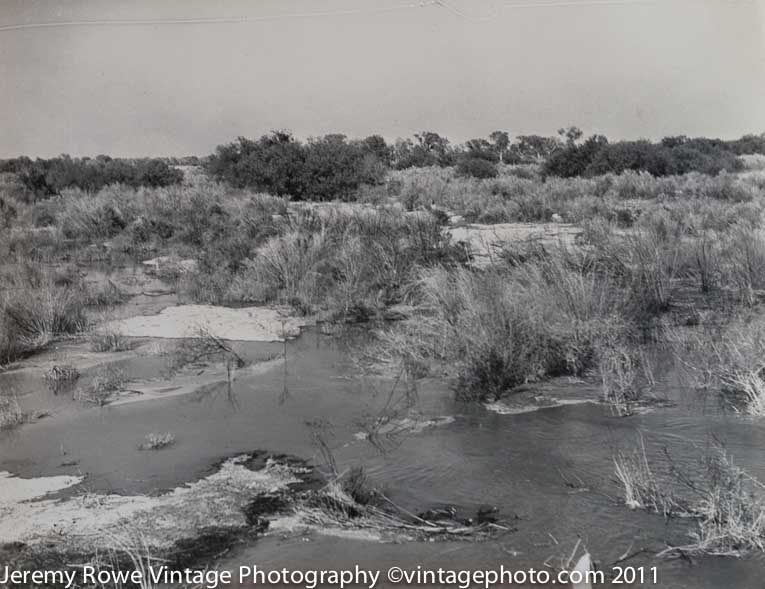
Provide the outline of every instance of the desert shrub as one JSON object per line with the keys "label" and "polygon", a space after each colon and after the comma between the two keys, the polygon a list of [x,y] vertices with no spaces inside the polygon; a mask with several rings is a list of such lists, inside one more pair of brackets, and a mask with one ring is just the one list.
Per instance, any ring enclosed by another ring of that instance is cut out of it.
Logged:
{"label": "desert shrub", "polygon": [[122,184],[134,187],[141,186],[156,187],[179,183],[183,180],[183,173],[160,159],[114,159],[107,156],[99,156],[95,158],[72,158],[66,154],[59,157],[46,160],[40,159],[33,161],[28,158],[19,158],[12,163],[13,170],[24,186],[38,197],[45,197],[61,193],[65,188],[77,188],[91,192],[95,192],[110,184]]}
{"label": "desert shrub", "polygon": [[113,186],[94,195],[89,194],[80,189],[67,189],[61,197],[58,224],[61,228],[63,235],[68,238],[89,241],[113,237],[127,227],[134,215],[135,204],[125,197],[131,190],[118,186]]}
{"label": "desert shrub", "polygon": [[666,176],[682,174],[694,171],[714,176],[725,171],[739,171],[743,164],[724,142],[704,139],[668,138],[659,143],[653,143],[645,140],[635,141],[623,141],[611,143],[603,136],[594,135],[580,144],[573,140],[564,147],[553,152],[546,161],[544,167],[545,174],[564,177],[585,176],[590,177],[610,173],[620,174],[627,170],[647,172],[654,176]]}
{"label": "desert shrub", "polygon": [[219,146],[214,154],[207,159],[206,170],[212,177],[240,188],[247,187],[277,195],[312,200],[351,199],[362,184],[376,184],[381,182],[387,166],[386,156],[387,148],[382,138],[376,137],[361,141],[348,141],[344,135],[333,134],[311,139],[304,143],[296,140],[287,132],[274,132],[255,141],[240,137],[236,142]]}
{"label": "desert shrub", "polygon": [[463,156],[458,161],[455,172],[459,175],[482,179],[490,178],[494,178],[498,176],[498,171],[494,162],[478,157]]}

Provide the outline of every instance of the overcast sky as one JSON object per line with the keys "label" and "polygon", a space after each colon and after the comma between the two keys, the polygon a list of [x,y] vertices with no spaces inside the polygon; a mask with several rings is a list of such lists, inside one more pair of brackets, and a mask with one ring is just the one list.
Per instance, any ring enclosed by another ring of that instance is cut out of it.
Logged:
{"label": "overcast sky", "polygon": [[[576,124],[588,133],[600,132],[612,138],[654,138],[674,134],[732,137],[765,130],[765,0],[446,0],[441,3],[413,0],[132,0],[64,1],[43,0],[0,0],[0,158],[22,154],[33,156],[109,154],[123,156],[204,154],[239,135],[254,136],[283,127],[302,137],[337,131],[356,137],[379,132],[390,139],[432,129],[457,142],[502,128],[514,134],[553,134],[560,126]],[[174,23],[116,22],[170,19],[242,19],[238,22]],[[57,27],[9,27],[64,21],[71,24]],[[111,21],[97,24],[72,24],[78,21]]]}

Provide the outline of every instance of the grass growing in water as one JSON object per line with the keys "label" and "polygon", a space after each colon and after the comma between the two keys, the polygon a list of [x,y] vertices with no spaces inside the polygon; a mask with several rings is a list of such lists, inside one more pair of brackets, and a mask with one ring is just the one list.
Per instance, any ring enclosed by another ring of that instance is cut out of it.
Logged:
{"label": "grass growing in water", "polygon": [[167,448],[175,444],[176,439],[174,435],[168,432],[163,434],[155,433],[151,433],[146,436],[144,441],[138,447],[139,450],[146,451],[153,451]]}
{"label": "grass growing in water", "polygon": [[643,509],[664,515],[693,518],[698,526],[690,533],[694,542],[683,546],[672,546],[659,553],[659,557],[682,554],[702,554],[739,557],[755,551],[765,552],[765,485],[736,465],[731,457],[720,445],[716,445],[701,458],[701,470],[693,474],[684,473],[674,466],[670,469],[668,480],[662,481],[653,473],[646,456],[645,446],[641,437],[641,447],[630,454],[620,453],[614,458],[616,476],[623,488],[625,504],[633,509]]}
{"label": "grass growing in water", "polygon": [[538,252],[511,268],[494,268],[486,270],[435,268],[422,272],[422,277],[412,288],[418,309],[414,316],[382,334],[383,356],[400,357],[410,372],[424,373],[434,362],[457,378],[459,396],[466,400],[493,401],[519,385],[562,374],[580,375],[596,364],[607,345],[615,345],[625,338],[629,325],[624,318],[624,293],[583,259],[563,248],[552,252]]}
{"label": "grass growing in water", "polygon": [[117,330],[113,329],[103,329],[93,332],[90,336],[90,349],[95,352],[115,352],[128,351],[134,349],[135,345],[135,341],[125,336]]}
{"label": "grass growing in water", "polygon": [[82,402],[93,404],[100,407],[108,404],[114,393],[120,390],[126,381],[124,372],[113,366],[106,365],[99,368],[88,385],[75,391],[75,399]]}
{"label": "grass growing in water", "polygon": [[11,429],[29,421],[30,415],[23,411],[15,395],[0,395],[0,430]]}

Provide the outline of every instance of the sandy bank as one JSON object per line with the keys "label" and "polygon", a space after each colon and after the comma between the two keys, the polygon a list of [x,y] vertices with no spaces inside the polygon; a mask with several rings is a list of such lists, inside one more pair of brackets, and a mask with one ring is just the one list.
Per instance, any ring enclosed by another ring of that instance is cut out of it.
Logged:
{"label": "sandy bank", "polygon": [[191,304],[166,308],[156,315],[137,316],[105,323],[105,327],[131,337],[181,338],[196,336],[201,328],[222,339],[244,341],[258,341],[262,342],[279,341],[299,335],[301,328],[309,322],[290,316],[280,309],[261,307],[232,308]]}
{"label": "sandy bank", "polygon": [[499,253],[503,243],[510,242],[537,241],[545,245],[554,245],[560,243],[568,246],[573,245],[576,236],[581,233],[581,229],[571,224],[555,223],[540,224],[528,223],[504,223],[489,225],[476,224],[453,227],[448,229],[453,241],[464,243],[472,256],[475,265],[482,266],[492,263]]}

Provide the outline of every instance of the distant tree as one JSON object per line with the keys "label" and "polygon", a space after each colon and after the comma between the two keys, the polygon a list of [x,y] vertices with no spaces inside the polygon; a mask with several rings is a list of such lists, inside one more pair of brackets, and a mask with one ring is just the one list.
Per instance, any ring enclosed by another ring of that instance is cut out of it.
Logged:
{"label": "distant tree", "polygon": [[371,135],[361,141],[361,146],[365,153],[371,154],[375,157],[382,163],[388,166],[391,162],[392,152],[392,148],[388,146],[384,138],[379,135]]}
{"label": "distant tree", "polygon": [[554,151],[545,162],[543,169],[544,174],[563,177],[584,176],[588,168],[598,154],[608,143],[607,138],[601,135],[593,135],[580,145],[575,144],[575,132],[567,134],[567,147]]}
{"label": "distant tree", "polygon": [[408,139],[398,139],[393,148],[392,164],[398,169],[403,169],[411,167],[444,166],[448,166],[454,163],[456,155],[447,138],[431,131],[424,131],[414,135],[415,141]]}
{"label": "distant tree", "polygon": [[205,169],[212,177],[239,187],[247,187],[277,195],[288,195],[296,199],[324,200],[353,198],[357,189],[363,184],[373,184],[381,182],[390,158],[390,151],[384,140],[376,135],[363,140],[349,141],[345,135],[333,134],[312,138],[303,144],[286,131],[276,131],[255,141],[240,137],[233,143],[219,146],[205,162]]}
{"label": "distant tree", "polygon": [[558,135],[565,139],[566,144],[569,148],[574,145],[580,140],[583,135],[583,133],[579,128],[574,126],[571,126],[567,128],[562,128],[558,130]]}
{"label": "distant tree", "polygon": [[478,158],[493,162],[497,162],[499,157],[492,144],[485,139],[471,139],[466,142],[464,146],[466,156],[473,158]]}
{"label": "distant tree", "polygon": [[548,158],[551,154],[562,146],[561,141],[555,137],[546,137],[538,135],[522,135],[517,137],[515,141],[509,148],[509,153],[512,159],[517,163],[538,163]]}
{"label": "distant tree", "polygon": [[491,133],[489,137],[493,144],[494,150],[497,153],[500,163],[504,163],[506,153],[510,143],[509,133],[505,131],[500,131],[498,130]]}
{"label": "distant tree", "polygon": [[134,160],[112,158],[101,154],[95,158],[73,158],[65,153],[56,158],[31,160],[27,158],[20,158],[6,166],[13,169],[22,184],[38,197],[45,197],[57,194],[65,188],[76,187],[89,191],[96,191],[109,184],[120,183],[134,187],[141,186],[165,186],[182,181],[183,177],[182,172],[170,166],[160,158],[150,158]]}

